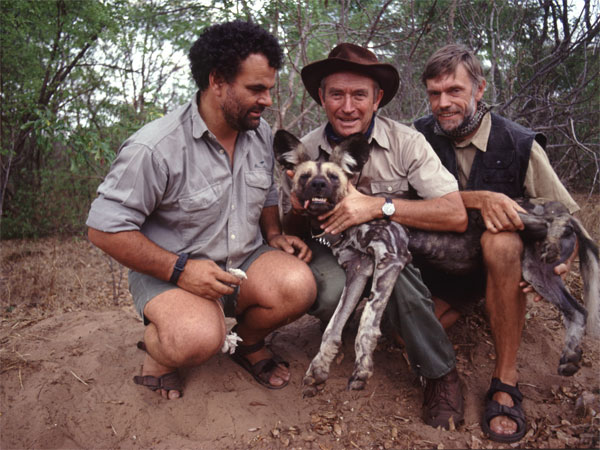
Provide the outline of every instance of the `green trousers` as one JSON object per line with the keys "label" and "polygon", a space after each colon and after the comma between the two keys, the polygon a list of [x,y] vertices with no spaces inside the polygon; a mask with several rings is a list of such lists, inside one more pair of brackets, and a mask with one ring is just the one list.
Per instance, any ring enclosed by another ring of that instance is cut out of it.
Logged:
{"label": "green trousers", "polygon": [[[422,280],[418,269],[409,263],[399,275],[382,320],[398,331],[405,343],[405,348],[412,367],[421,376],[432,379],[442,377],[455,367],[456,362],[453,348],[445,331],[435,316],[430,293]],[[310,264],[318,289],[317,298],[309,313],[325,323],[329,322],[339,302],[345,282],[345,274],[330,249],[314,241],[307,242],[313,253],[313,258]]]}

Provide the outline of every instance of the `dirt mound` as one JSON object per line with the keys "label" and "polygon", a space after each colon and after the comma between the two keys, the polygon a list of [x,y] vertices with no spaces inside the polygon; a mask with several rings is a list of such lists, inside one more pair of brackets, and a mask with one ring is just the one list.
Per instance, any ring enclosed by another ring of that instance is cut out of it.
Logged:
{"label": "dirt mound", "polygon": [[[389,448],[587,448],[598,447],[600,379],[598,370],[600,358],[597,342],[585,338],[583,367],[574,377],[564,378],[555,374],[564,335],[559,312],[546,302],[531,303],[519,356],[520,383],[529,424],[529,434],[516,445],[491,443],[481,432],[479,423],[494,361],[492,340],[480,307],[464,317],[450,330],[466,395],[466,424],[452,431],[435,430],[421,421],[421,389],[401,349],[382,339],[375,354],[375,374],[364,391],[346,391],[346,384],[353,365],[353,338],[357,324],[353,321],[344,337],[343,354],[336,361],[324,390],[317,397],[302,399],[300,383],[303,375],[320,342],[319,323],[308,315],[274,333],[269,339],[277,352],[291,362],[292,380],[287,388],[276,392],[261,387],[225,355],[218,355],[202,366],[183,371],[185,382],[184,398],[168,402],[153,393],[133,384],[132,377],[140,372],[143,355],[134,345],[143,335],[143,325],[132,308],[126,286],[126,270],[82,239],[49,239],[34,241],[3,241],[0,340],[0,445],[2,449],[47,448],[73,449],[86,448],[294,448],[298,449]],[[581,290],[575,273],[568,284],[576,294]],[[588,227],[598,241],[597,221]]]}

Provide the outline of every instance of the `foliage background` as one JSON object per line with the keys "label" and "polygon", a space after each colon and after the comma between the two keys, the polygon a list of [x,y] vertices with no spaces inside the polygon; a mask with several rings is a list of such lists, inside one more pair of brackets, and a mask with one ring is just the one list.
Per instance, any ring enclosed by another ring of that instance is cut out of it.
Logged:
{"label": "foliage background", "polygon": [[122,141],[143,124],[187,101],[195,90],[188,70],[187,49],[203,29],[212,23],[240,18],[256,21],[277,36],[284,47],[287,60],[273,93],[274,105],[266,116],[274,129],[284,127],[301,136],[318,125],[325,117],[304,90],[298,73],[306,63],[323,58],[338,42],[352,42],[369,46],[381,59],[394,65],[400,71],[402,85],[397,96],[381,113],[407,124],[429,111],[419,76],[430,53],[448,42],[461,42],[473,48],[484,62],[488,84],[485,100],[497,106],[495,110],[524,125],[548,134],[548,155],[559,176],[570,189],[591,194],[598,191],[600,166],[600,103],[599,98],[600,4],[594,0],[269,0],[254,2],[239,0],[0,0],[0,120],[0,234],[2,238],[32,237],[61,233],[83,233],[88,208]]}

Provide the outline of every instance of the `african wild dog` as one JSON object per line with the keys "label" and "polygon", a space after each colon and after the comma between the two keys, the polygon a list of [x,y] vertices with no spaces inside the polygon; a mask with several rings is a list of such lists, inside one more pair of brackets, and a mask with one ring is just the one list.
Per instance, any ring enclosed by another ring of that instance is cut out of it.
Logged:
{"label": "african wild dog", "polygon": [[[341,235],[323,237],[346,272],[347,280],[339,304],[323,335],[319,352],[312,361],[303,381],[303,395],[310,396],[317,394],[316,386],[327,381],[330,365],[340,346],[343,327],[358,303],[368,279],[373,276],[372,290],[362,314],[355,345],[356,357],[354,370],[348,385],[348,389],[363,389],[373,370],[372,354],[380,333],[380,320],[398,274],[411,259],[411,254],[435,267],[451,274],[469,274],[482,264],[480,238],[485,229],[478,211],[470,210],[468,230],[464,233],[436,232],[405,228],[395,222],[382,219],[369,222],[348,229]],[[540,295],[557,306],[562,312],[566,329],[565,343],[558,370],[561,375],[572,375],[578,370],[581,353],[579,346],[587,322],[588,330],[597,334],[600,303],[600,288],[598,284],[598,249],[578,220],[568,214],[565,207],[556,202],[538,203],[522,200],[518,201],[530,214],[519,214],[525,226],[521,234],[524,244],[522,262],[524,279],[531,284]],[[277,160],[284,169],[294,170],[293,190],[315,222],[313,228],[320,231],[316,217],[333,208],[337,202],[347,194],[348,178],[359,171],[368,158],[368,143],[361,134],[352,135],[335,148],[327,161],[312,161],[300,141],[288,132],[280,130],[275,134],[274,149]],[[573,298],[553,269],[573,252],[578,240],[586,309]]]}

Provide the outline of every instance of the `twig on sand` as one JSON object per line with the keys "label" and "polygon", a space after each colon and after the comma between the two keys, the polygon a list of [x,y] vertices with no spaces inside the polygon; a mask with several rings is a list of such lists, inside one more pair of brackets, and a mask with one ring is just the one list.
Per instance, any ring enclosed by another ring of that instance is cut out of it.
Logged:
{"label": "twig on sand", "polygon": [[70,371],[70,372],[76,379],[82,383],[87,386],[89,386],[89,384],[82,379],[71,370]]}

